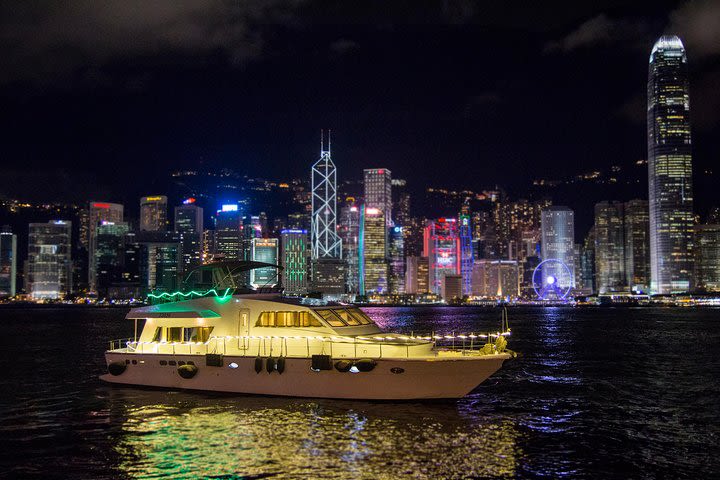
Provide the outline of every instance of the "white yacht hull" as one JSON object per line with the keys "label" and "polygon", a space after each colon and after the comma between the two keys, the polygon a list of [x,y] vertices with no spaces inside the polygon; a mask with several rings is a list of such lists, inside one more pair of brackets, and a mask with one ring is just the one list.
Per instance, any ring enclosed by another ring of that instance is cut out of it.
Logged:
{"label": "white yacht hull", "polygon": [[[107,363],[133,361],[138,363],[126,365],[125,371],[116,376],[109,373],[102,375],[101,379],[111,383],[168,388],[280,396],[372,400],[448,399],[463,397],[498,370],[510,355],[506,353],[490,355],[418,359],[377,359],[377,364],[372,371],[355,373],[332,370],[312,371],[310,358],[287,358],[283,374],[276,372],[268,373],[263,362],[263,369],[257,374],[255,370],[255,357],[225,355],[222,367],[206,366],[205,355],[178,355],[170,357],[162,354],[127,354],[120,352],[106,352]],[[199,368],[196,375],[188,380],[180,376],[177,366],[161,365],[160,360],[191,361]],[[230,363],[236,363],[238,368],[229,368]]]}

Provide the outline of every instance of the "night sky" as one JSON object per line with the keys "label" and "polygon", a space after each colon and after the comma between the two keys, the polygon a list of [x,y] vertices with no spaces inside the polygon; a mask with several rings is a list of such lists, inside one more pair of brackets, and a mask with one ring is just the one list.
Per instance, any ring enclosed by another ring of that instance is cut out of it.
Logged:
{"label": "night sky", "polygon": [[720,1],[640,1],[544,2],[407,2],[241,1],[148,2],[127,0],[114,2],[4,2],[0,7],[0,54],[4,65],[0,72],[2,168],[0,186],[10,194],[25,188],[29,195],[57,195],[58,185],[29,189],[35,177],[53,178],[77,194],[105,192],[108,196],[130,184],[149,188],[173,169],[227,166],[252,176],[277,179],[307,175],[318,154],[320,128],[333,129],[333,155],[341,178],[360,178],[362,168],[385,166],[418,188],[433,186],[481,189],[500,183],[519,196],[533,177],[559,177],[646,159],[645,106],[648,56],[655,39],[663,33],[678,33],[686,45],[690,64],[695,173],[701,201],[712,202],[718,178],[709,174],[720,155]]}

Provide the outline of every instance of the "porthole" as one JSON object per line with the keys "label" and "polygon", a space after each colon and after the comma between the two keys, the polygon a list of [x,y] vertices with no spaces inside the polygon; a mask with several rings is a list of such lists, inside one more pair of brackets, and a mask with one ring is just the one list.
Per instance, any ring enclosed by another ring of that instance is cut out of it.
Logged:
{"label": "porthole", "polygon": [[129,365],[130,364],[130,360],[128,359],[126,359],[125,362],[126,365]]}
{"label": "porthole", "polygon": [[194,365],[196,364],[192,361],[188,361],[187,364],[188,365]]}
{"label": "porthole", "polygon": [[228,365],[229,368],[234,369],[238,368],[240,366],[237,363],[233,362]]}
{"label": "porthole", "polygon": [[137,360],[132,360],[132,364],[135,365],[137,365]]}
{"label": "porthole", "polygon": [[170,366],[174,366],[176,365],[176,361],[172,360],[168,361],[168,363]]}
{"label": "porthole", "polygon": [[165,360],[160,360],[159,362],[161,366],[163,366],[167,365],[167,361]]}
{"label": "porthole", "polygon": [[405,370],[403,368],[399,367],[394,367],[389,370],[394,374],[400,374],[404,373]]}
{"label": "porthole", "polygon": [[185,365],[186,362],[184,361],[178,361],[177,364],[179,366]]}

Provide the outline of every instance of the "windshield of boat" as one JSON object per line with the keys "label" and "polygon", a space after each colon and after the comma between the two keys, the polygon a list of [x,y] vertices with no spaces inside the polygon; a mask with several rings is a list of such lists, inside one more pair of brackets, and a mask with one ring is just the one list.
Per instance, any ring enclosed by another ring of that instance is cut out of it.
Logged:
{"label": "windshield of boat", "polygon": [[340,309],[334,308],[332,309],[317,309],[313,311],[317,314],[331,326],[335,327],[358,326],[374,324],[374,322],[363,312],[358,308],[346,308]]}

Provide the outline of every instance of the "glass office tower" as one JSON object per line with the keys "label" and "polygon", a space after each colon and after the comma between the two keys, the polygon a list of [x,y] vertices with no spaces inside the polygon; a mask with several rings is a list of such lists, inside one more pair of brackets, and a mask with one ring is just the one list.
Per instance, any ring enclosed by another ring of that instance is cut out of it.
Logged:
{"label": "glass office tower", "polygon": [[665,294],[689,290],[693,267],[693,197],[688,68],[686,52],[678,36],[662,36],[652,48],[649,65],[647,118],[650,228],[651,293]]}

